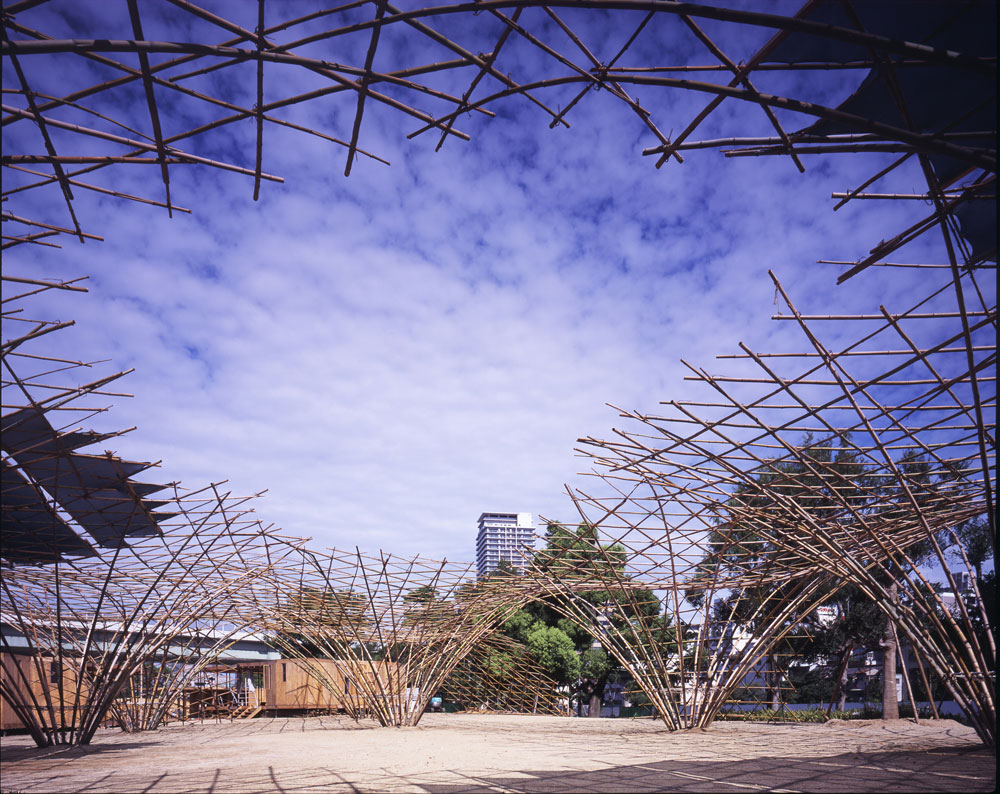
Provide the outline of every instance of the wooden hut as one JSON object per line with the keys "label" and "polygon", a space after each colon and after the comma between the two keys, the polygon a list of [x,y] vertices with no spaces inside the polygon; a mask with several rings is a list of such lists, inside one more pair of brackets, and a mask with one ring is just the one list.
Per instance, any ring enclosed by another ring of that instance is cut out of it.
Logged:
{"label": "wooden hut", "polygon": [[[37,659],[34,655],[3,652],[0,656],[0,678],[3,691],[9,692],[22,708],[31,709],[48,721],[54,718],[60,727],[71,727],[79,718],[80,704],[86,700],[86,692],[81,692],[78,698],[78,665],[75,660],[61,664],[54,658]],[[18,730],[26,727],[14,707],[5,696],[0,698],[0,730]]]}
{"label": "wooden hut", "polygon": [[[346,710],[348,700],[354,692],[352,682],[346,677],[337,661],[325,659],[279,659],[241,663],[211,665],[200,685],[185,688],[182,702],[171,712],[184,720],[217,717],[234,719],[251,718],[261,714],[280,716],[296,713],[334,712]],[[58,719],[67,726],[72,724],[77,691],[76,665],[65,664],[60,674],[54,659],[38,660],[30,654],[0,653],[0,670],[4,688],[22,703],[38,704],[34,708],[48,711],[48,703],[52,703]],[[22,730],[26,727],[5,696],[0,701],[0,731]]]}

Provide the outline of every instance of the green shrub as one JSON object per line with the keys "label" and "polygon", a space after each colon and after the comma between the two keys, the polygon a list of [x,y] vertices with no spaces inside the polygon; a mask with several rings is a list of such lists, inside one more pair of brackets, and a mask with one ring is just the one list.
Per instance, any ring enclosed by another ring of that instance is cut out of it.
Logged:
{"label": "green shrub", "polygon": [[[862,719],[882,719],[882,708],[881,704],[868,704],[859,712],[857,712],[857,718]],[[914,717],[912,704],[902,702],[899,706],[899,714],[900,718],[910,718]],[[929,706],[919,707],[917,716],[921,719],[933,719],[933,714]]]}
{"label": "green shrub", "polygon": [[846,720],[859,717],[860,712],[854,711],[832,711],[828,718],[824,708],[816,708],[807,710],[769,709],[761,709],[751,712],[722,712],[717,719],[724,720],[759,722],[788,722],[821,723],[825,722],[829,719],[837,719]]}
{"label": "green shrub", "polygon": [[[760,709],[753,712],[732,711],[719,713],[718,720],[758,722],[797,722],[820,723],[825,722],[829,719],[849,720],[856,719],[874,720],[883,718],[881,704],[869,704],[859,710],[832,711],[828,717],[824,708],[795,711],[789,710]],[[899,704],[900,718],[909,719],[913,717],[913,707],[909,704]],[[918,718],[923,719],[932,719],[933,715],[929,706],[918,708]],[[963,721],[962,717],[952,716],[953,719]]]}

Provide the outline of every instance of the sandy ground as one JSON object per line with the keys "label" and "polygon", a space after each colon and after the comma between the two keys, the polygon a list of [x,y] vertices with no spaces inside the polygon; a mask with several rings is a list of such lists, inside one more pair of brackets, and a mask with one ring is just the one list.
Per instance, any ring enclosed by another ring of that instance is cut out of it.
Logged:
{"label": "sandy ground", "polygon": [[167,726],[155,732],[132,734],[103,729],[90,747],[37,750],[27,736],[2,739],[2,788],[3,792],[422,792],[429,794],[460,792],[645,792],[668,791],[729,792],[780,791],[821,792],[890,791],[894,792],[993,791],[995,784],[995,756],[969,729],[955,722],[833,722],[826,724],[751,724],[719,722],[709,732],[669,733],[660,723],[648,720],[588,719],[523,716],[429,714],[417,728],[391,729],[338,717],[275,719]]}

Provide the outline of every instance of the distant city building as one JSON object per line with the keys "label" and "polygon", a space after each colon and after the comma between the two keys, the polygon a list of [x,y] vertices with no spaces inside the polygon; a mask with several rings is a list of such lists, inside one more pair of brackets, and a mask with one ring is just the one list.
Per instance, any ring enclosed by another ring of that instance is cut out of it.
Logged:
{"label": "distant city building", "polygon": [[523,572],[534,547],[534,530],[531,513],[512,513],[484,512],[479,517],[476,549],[477,553],[477,569],[479,578],[487,576],[499,566],[501,561],[506,561],[519,573]]}
{"label": "distant city building", "polygon": [[942,583],[938,594],[946,609],[954,615],[960,614],[961,609],[958,603],[960,598],[968,611],[977,608],[978,604],[975,590],[972,586],[971,577],[967,572],[957,571],[952,574],[958,591],[950,589],[950,584]]}

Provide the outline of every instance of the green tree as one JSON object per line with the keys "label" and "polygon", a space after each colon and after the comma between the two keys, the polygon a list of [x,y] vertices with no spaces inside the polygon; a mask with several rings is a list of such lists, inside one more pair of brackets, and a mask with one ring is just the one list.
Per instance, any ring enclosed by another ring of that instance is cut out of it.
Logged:
{"label": "green tree", "polygon": [[[974,568],[977,581],[983,580],[983,567],[985,563],[992,560],[994,555],[993,541],[990,532],[988,523],[985,516],[980,516],[965,522],[955,529],[955,535],[964,550],[965,557]],[[962,555],[957,548],[951,551],[951,556],[957,561],[962,561]]]}
{"label": "green tree", "polygon": [[487,576],[488,579],[512,577],[518,575],[517,571],[509,561],[505,559],[501,559],[494,570]]}
{"label": "green tree", "polygon": [[847,585],[840,588],[827,605],[835,608],[836,614],[834,620],[824,624],[814,615],[807,626],[811,640],[802,650],[802,656],[810,661],[832,660],[831,668],[836,671],[829,681],[829,692],[822,697],[834,701],[836,710],[844,710],[846,701],[848,665],[851,656],[856,649],[876,648],[885,636],[887,621],[885,615],[874,602],[854,585]]}
{"label": "green tree", "polygon": [[[899,477],[881,477],[858,459],[849,437],[816,446],[808,435],[796,459],[776,462],[758,476],[757,485],[743,485],[734,492],[734,515],[747,512],[740,508],[753,507],[759,516],[774,513],[775,521],[744,524],[730,522],[713,542],[716,547],[706,558],[706,568],[717,567],[733,573],[762,564],[773,549],[770,537],[784,522],[797,520],[779,502],[791,500],[818,522],[830,526],[841,524],[847,533],[863,520],[874,526],[914,521],[914,509],[938,500],[940,486],[948,481],[948,473],[936,478],[926,458],[916,454],[905,456],[895,464]],[[828,627],[807,620],[804,624],[814,639],[791,644],[794,652],[806,658],[827,654],[834,660],[834,685],[843,706],[847,662],[855,648],[881,648],[882,715],[887,719],[897,718],[896,661],[899,650],[896,632],[880,608],[858,589],[831,577],[829,603],[837,606],[838,622]],[[934,541],[926,539],[906,545],[904,553],[896,553],[871,568],[892,602],[899,600],[899,581],[935,554]],[[762,596],[775,597],[786,584],[756,594],[751,587],[732,596],[744,599],[746,611],[752,612]],[[949,533],[945,530],[937,536],[938,545],[947,545]],[[763,527],[762,537],[755,528]]]}
{"label": "green tree", "polygon": [[[719,627],[736,623],[754,631],[797,590],[798,583],[790,573],[783,582],[775,575],[764,577],[772,568],[779,575],[781,548],[774,542],[786,526],[792,527],[802,519],[797,511],[806,511],[818,524],[853,523],[879,496],[876,482],[859,460],[848,435],[836,441],[817,444],[807,435],[796,456],[770,463],[756,475],[754,482],[741,483],[734,491],[727,508],[708,538],[706,555],[700,565],[703,576],[762,582],[734,588],[712,605],[713,619]],[[870,609],[860,608],[861,592],[853,588],[838,603],[840,614],[852,616],[828,637],[819,624],[806,622],[809,633],[825,635],[820,647],[837,657],[836,667],[843,672],[854,646],[885,636],[885,619],[869,600]],[[779,708],[781,672],[777,660],[778,651],[813,659],[821,653],[810,640],[786,638],[764,658],[762,673],[770,708]],[[705,596],[689,590],[686,600],[701,608]],[[830,578],[830,596],[839,593],[843,583]],[[790,614],[788,622],[804,621],[805,615]]]}
{"label": "green tree", "polygon": [[540,622],[535,622],[527,633],[525,643],[530,652],[547,673],[560,684],[571,684],[579,679],[581,672],[581,663],[576,646],[570,637],[562,630],[553,626],[547,626]]}
{"label": "green tree", "polygon": [[[990,648],[988,635],[997,624],[997,605],[996,574],[994,569],[984,574],[977,582],[979,595],[985,610],[985,622],[976,610],[975,616],[977,632],[980,636],[980,645],[984,648]],[[996,664],[996,657],[987,655],[987,663],[990,669],[995,672]]]}
{"label": "green tree", "polygon": [[[618,652],[650,652],[652,645],[669,643],[675,637],[669,619],[662,615],[660,600],[652,590],[635,585],[625,571],[627,555],[621,544],[602,544],[596,528],[585,523],[574,529],[552,522],[547,528],[546,545],[531,562],[535,570],[553,575],[567,590],[567,596],[550,597],[523,610],[526,614],[519,616],[511,628],[528,624],[532,616],[545,625],[558,629],[573,642],[579,662],[578,678],[571,684],[581,712],[584,701],[589,703],[589,714],[597,718],[608,682],[627,677],[627,672],[609,650],[609,640],[618,646]],[[571,620],[562,613],[574,615],[577,620]]]}
{"label": "green tree", "polygon": [[430,585],[425,585],[412,589],[403,596],[403,601],[410,604],[427,604],[434,601],[437,595],[436,588]]}

